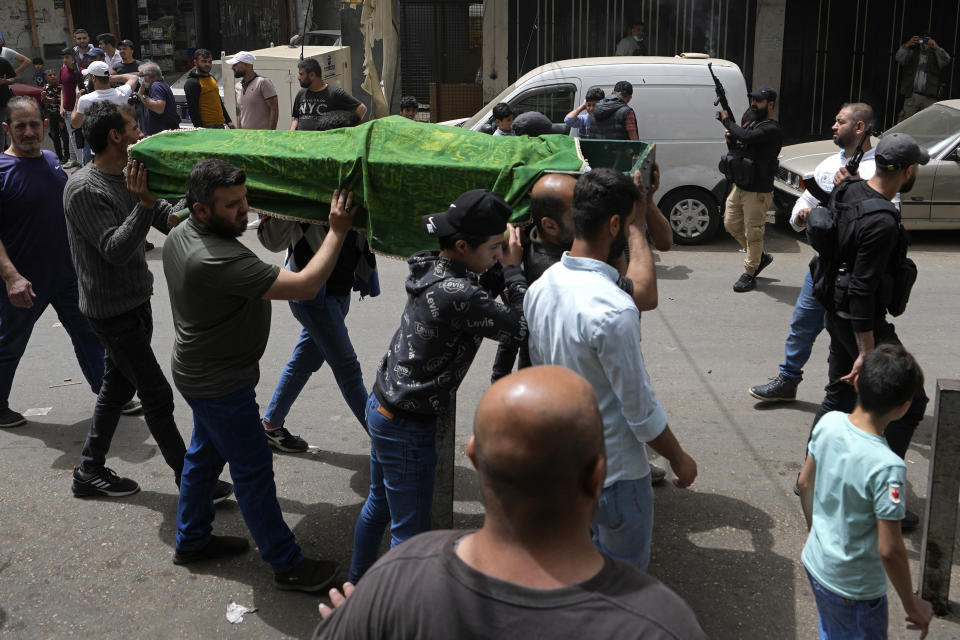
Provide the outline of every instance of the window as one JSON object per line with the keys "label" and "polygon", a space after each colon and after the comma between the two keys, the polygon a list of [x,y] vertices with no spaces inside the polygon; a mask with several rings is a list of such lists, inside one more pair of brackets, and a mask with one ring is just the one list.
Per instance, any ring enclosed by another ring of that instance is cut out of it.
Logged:
{"label": "window", "polygon": [[468,32],[469,48],[480,48],[482,44],[483,14],[483,3],[471,3],[468,7]]}
{"label": "window", "polygon": [[566,84],[532,89],[514,98],[510,103],[517,115],[530,111],[537,111],[546,115],[553,123],[562,123],[567,113],[573,110],[576,91],[575,85]]}

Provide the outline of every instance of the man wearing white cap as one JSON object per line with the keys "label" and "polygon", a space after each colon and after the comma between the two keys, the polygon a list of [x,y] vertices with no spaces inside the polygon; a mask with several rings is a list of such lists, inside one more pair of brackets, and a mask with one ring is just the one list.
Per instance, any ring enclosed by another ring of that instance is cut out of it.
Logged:
{"label": "man wearing white cap", "polygon": [[[110,66],[104,61],[95,61],[82,71],[84,77],[92,77],[94,91],[80,96],[70,117],[71,126],[74,130],[81,129],[84,115],[96,102],[111,102],[118,105],[126,105],[138,82],[138,77],[134,75],[113,75],[114,82],[123,80],[125,84],[111,88]],[[83,153],[83,164],[89,162],[92,157],[89,146],[85,145]]]}
{"label": "man wearing white cap", "polygon": [[279,115],[277,93],[271,81],[267,78],[256,74],[254,70],[255,56],[248,51],[240,51],[226,62],[233,67],[234,75],[238,80],[235,85],[238,122],[238,129],[276,129]]}

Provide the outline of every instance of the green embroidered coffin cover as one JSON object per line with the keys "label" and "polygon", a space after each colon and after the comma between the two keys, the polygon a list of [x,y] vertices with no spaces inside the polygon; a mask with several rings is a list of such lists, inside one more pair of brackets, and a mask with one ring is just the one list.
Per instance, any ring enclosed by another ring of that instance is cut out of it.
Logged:
{"label": "green embroidered coffin cover", "polygon": [[331,194],[337,187],[352,190],[367,212],[369,219],[358,219],[355,226],[366,226],[374,250],[403,257],[422,249],[435,248],[435,241],[421,229],[420,216],[445,210],[456,197],[466,190],[484,187],[500,194],[514,207],[513,221],[526,220],[529,190],[543,170],[578,171],[584,166],[575,138],[556,134],[539,137],[497,137],[453,127],[412,121],[397,115],[353,127],[323,132],[207,129],[174,131],[148,137],[131,148],[131,156],[147,165],[150,187],[160,198],[181,198],[186,178],[197,160],[217,157],[245,169],[250,206],[263,212],[311,222],[326,220]]}

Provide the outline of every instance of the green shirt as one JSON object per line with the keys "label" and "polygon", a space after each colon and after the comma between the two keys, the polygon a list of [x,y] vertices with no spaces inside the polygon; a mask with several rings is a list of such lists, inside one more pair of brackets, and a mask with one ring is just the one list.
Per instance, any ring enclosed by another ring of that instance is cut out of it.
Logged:
{"label": "green shirt", "polygon": [[270,302],[261,298],[278,277],[280,267],[265,263],[235,238],[217,234],[191,216],[171,231],[163,247],[163,263],[176,331],[171,367],[175,384],[184,397],[211,398],[223,396],[256,382],[259,377],[259,362],[268,341],[271,317]]}
{"label": "green shirt", "polygon": [[863,600],[879,598],[886,593],[886,578],[877,543],[877,520],[901,520],[905,514],[905,463],[888,448],[885,438],[864,432],[852,424],[848,415],[841,412],[830,412],[818,421],[807,450],[816,462],[812,525],[802,556],[804,566],[816,580],[829,590],[845,598]]}

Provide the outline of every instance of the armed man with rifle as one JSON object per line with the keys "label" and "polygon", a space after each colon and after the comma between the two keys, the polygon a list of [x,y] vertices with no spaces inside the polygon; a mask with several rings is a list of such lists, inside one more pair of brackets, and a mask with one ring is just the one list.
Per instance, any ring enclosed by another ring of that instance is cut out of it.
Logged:
{"label": "armed man with rifle", "polygon": [[[810,210],[819,205],[826,205],[835,186],[852,176],[869,180],[875,173],[874,150],[871,145],[871,126],[874,116],[872,107],[864,103],[849,103],[842,106],[832,127],[834,143],[841,148],[840,152],[825,159],[817,166],[812,175],[805,177],[804,181],[807,188],[794,204],[790,219],[791,226],[797,231],[804,231]],[[813,295],[813,279],[808,269],[794,308],[789,332],[785,344],[785,357],[779,368],[779,374],[767,383],[751,387],[747,392],[755,399],[766,402],[795,400],[798,385],[802,380],[803,368],[810,356],[814,342],[823,329],[825,309]],[[898,192],[891,201],[899,207],[900,197]]]}
{"label": "armed man with rifle", "polygon": [[763,86],[750,94],[751,106],[745,118],[748,122],[743,126],[738,125],[733,119],[721,85],[714,75],[718,91],[718,102],[724,107],[718,116],[725,127],[729,150],[721,161],[721,171],[734,185],[726,201],[724,220],[725,228],[745,250],[744,272],[733,286],[734,292],[745,292],[756,288],[756,277],[774,258],[763,250],[763,238],[767,212],[773,200],[773,180],[778,165],[777,160],[782,144],[782,132],[779,124],[773,117],[777,93],[772,87]]}
{"label": "armed man with rifle", "polygon": [[[890,201],[898,194],[908,193],[914,185],[921,165],[929,162],[929,154],[909,135],[889,132],[880,139],[875,154],[876,173],[868,180],[854,178],[846,180],[832,191],[827,208],[819,207],[812,209],[807,218],[808,239],[818,254],[810,263],[813,294],[826,310],[825,325],[830,337],[826,393],[812,425],[830,411],[851,412],[856,404],[858,375],[865,356],[877,345],[885,343],[901,344],[893,326],[887,319],[887,313],[897,317],[905,310],[917,273],[916,266],[907,256],[908,238],[902,226],[899,211]],[[907,453],[913,433],[924,414],[928,399],[922,387],[918,387],[907,411],[900,419],[890,422],[883,434],[891,450],[901,458]],[[916,514],[908,510],[901,523],[904,530],[916,527],[919,521]]]}

